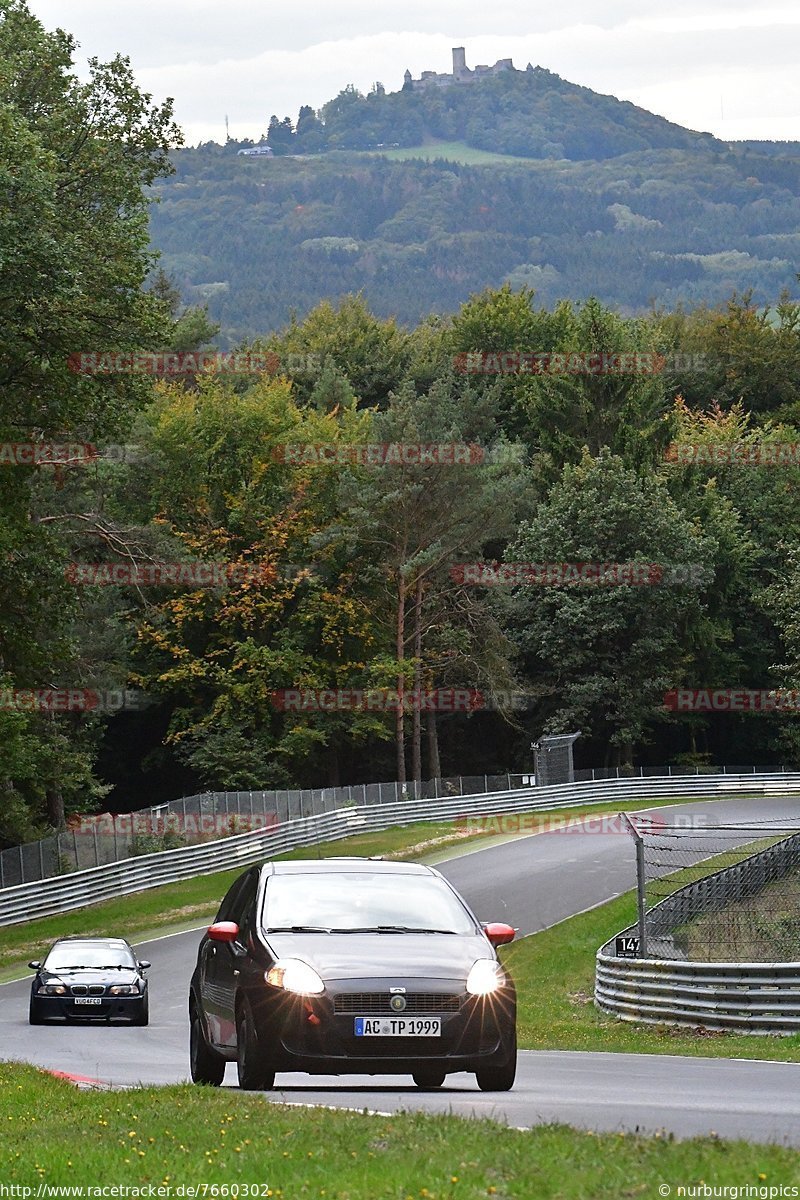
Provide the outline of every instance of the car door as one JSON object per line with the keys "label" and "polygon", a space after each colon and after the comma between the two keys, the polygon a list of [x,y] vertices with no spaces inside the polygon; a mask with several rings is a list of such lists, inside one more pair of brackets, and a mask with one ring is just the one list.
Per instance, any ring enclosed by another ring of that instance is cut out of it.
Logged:
{"label": "car door", "polygon": [[257,867],[246,874],[225,912],[219,919],[235,922],[240,927],[241,935],[235,942],[217,943],[211,942],[207,957],[207,992],[213,992],[213,1025],[211,1011],[207,1010],[210,1023],[214,1029],[214,1039],[219,1046],[236,1047],[235,1010],[235,996],[240,973],[247,960],[245,924],[249,913],[254,907],[258,887],[259,871]]}

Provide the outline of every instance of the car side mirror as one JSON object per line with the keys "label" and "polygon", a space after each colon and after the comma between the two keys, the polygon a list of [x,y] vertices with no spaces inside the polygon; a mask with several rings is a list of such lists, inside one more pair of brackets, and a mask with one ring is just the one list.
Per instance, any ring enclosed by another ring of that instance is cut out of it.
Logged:
{"label": "car side mirror", "polygon": [[490,943],[495,947],[509,943],[514,940],[516,930],[512,927],[504,923],[495,922],[485,924],[483,930]]}
{"label": "car side mirror", "polygon": [[207,935],[212,941],[222,943],[233,943],[238,939],[239,933],[239,927],[236,922],[228,921],[221,921],[213,924],[207,929]]}
{"label": "car side mirror", "polygon": [[138,963],[138,967],[143,970],[150,968],[151,962],[147,960],[140,960]]}
{"label": "car side mirror", "polygon": [[41,962],[37,961],[32,961],[28,963],[29,969],[34,970],[39,970],[41,966]]}

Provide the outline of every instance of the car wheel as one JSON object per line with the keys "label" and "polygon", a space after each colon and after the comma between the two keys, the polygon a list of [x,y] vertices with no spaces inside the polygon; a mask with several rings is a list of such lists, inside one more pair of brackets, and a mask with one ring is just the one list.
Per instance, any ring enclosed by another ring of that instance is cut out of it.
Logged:
{"label": "car wheel", "polygon": [[142,1003],[140,1013],[133,1019],[132,1024],[138,1026],[147,1026],[149,1023],[149,992],[145,992]]}
{"label": "car wheel", "polygon": [[239,1087],[244,1090],[270,1090],[274,1086],[275,1072],[265,1060],[259,1042],[256,1026],[250,1006],[246,1000],[240,1006],[237,1016],[237,1070]]}
{"label": "car wheel", "polygon": [[415,1084],[422,1089],[433,1089],[441,1087],[444,1082],[446,1075],[445,1070],[435,1067],[427,1067],[413,1072],[412,1076]]}
{"label": "car wheel", "polygon": [[226,1062],[208,1045],[200,1016],[194,1003],[190,1012],[190,1072],[193,1083],[218,1087],[223,1081]]}
{"label": "car wheel", "polygon": [[491,1060],[477,1069],[475,1073],[479,1088],[484,1091],[507,1091],[511,1089],[515,1080],[517,1056],[516,1033],[509,1044],[501,1048],[497,1055],[493,1056]]}
{"label": "car wheel", "polygon": [[45,1019],[42,1015],[39,1004],[31,996],[29,1007],[29,1025],[41,1025],[45,1024]]}

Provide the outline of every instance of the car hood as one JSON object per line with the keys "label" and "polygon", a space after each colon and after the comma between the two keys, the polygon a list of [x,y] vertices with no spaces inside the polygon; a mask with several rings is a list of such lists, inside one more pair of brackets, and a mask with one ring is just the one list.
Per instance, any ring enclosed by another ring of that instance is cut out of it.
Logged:
{"label": "car hood", "polygon": [[298,958],[313,967],[324,980],[336,980],[405,979],[464,982],[474,962],[480,958],[494,958],[493,950],[484,937],[477,935],[420,934],[406,933],[330,933],[264,933],[264,937],[276,957]]}
{"label": "car hood", "polygon": [[131,984],[138,978],[138,972],[133,968],[125,968],[118,970],[104,970],[97,968],[90,968],[80,969],[73,968],[56,970],[42,969],[39,973],[41,980],[45,983],[61,982],[68,985],[79,984],[93,985],[102,984]]}

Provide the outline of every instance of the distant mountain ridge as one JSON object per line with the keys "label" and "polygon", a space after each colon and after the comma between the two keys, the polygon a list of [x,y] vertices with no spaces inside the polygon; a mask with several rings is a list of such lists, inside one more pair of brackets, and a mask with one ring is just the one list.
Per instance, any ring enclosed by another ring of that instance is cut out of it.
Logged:
{"label": "distant mountain ridge", "polygon": [[[795,297],[800,267],[800,156],[797,144],[725,143],[706,133],[693,132],[630,104],[567,82],[540,67],[524,71],[504,69],[465,86],[415,87],[390,95],[377,86],[365,97],[349,86],[317,113],[305,105],[295,126],[288,118],[269,123],[276,157],[239,157],[239,141],[182,150],[174,154],[175,175],[154,189],[161,202],[152,209],[151,232],[163,264],[189,303],[206,303],[224,346],[280,328],[294,312],[301,317],[321,300],[361,291],[374,312],[413,325],[430,312],[452,313],[475,291],[504,284],[534,289],[541,305],[595,296],[627,313],[687,305],[724,303],[733,291],[752,292],[755,303],[772,304],[784,289]],[[435,161],[411,157],[419,147]]]}

